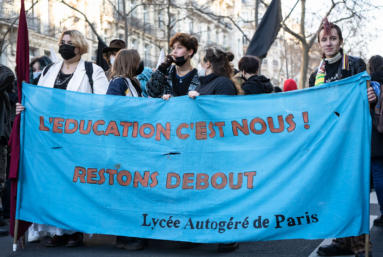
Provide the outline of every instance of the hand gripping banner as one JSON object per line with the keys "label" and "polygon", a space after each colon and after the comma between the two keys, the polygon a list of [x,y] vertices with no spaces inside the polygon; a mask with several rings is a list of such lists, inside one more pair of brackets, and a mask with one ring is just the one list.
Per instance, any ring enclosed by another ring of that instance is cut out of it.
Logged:
{"label": "hand gripping banner", "polygon": [[285,93],[249,96],[200,96],[195,99],[179,97],[168,100],[85,94],[23,84],[23,104],[26,108],[22,115],[19,199],[17,210],[17,219],[88,233],[117,235],[146,238],[209,243],[238,242],[304,238],[309,239],[355,236],[369,232],[369,176],[371,123],[366,88],[367,72],[347,79],[313,88]]}

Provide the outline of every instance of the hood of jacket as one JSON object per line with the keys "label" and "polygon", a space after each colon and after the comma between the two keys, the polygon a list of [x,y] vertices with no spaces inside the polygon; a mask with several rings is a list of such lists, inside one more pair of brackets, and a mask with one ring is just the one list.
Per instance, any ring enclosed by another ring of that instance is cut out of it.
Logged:
{"label": "hood of jacket", "polygon": [[268,93],[272,93],[274,92],[274,88],[269,78],[268,78],[263,75],[254,75],[249,78],[245,83],[243,83],[242,87],[245,92],[245,94],[257,94]]}
{"label": "hood of jacket", "polygon": [[375,81],[382,85],[383,83],[383,71],[381,71],[377,72],[371,73],[371,81]]}

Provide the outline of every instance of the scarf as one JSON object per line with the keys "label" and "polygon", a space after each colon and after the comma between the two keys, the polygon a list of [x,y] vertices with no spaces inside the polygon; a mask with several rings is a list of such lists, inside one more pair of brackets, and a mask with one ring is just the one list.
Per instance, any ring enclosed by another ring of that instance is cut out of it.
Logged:
{"label": "scarf", "polygon": [[332,64],[342,59],[342,70],[349,70],[348,56],[341,51],[331,58],[324,58],[321,62],[319,66],[317,74],[315,80],[315,85],[313,86],[319,86],[325,83],[326,83],[326,74],[325,67],[326,61],[330,64]]}
{"label": "scarf", "polygon": [[128,96],[133,97],[137,97],[139,96],[130,79],[129,78],[125,78],[124,80],[128,87],[126,91],[125,90],[125,95]]}

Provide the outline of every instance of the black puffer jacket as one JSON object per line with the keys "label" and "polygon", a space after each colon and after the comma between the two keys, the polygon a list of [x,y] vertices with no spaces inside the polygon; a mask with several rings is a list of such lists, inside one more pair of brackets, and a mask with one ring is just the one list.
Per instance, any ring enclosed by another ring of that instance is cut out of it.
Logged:
{"label": "black puffer jacket", "polygon": [[[371,156],[372,158],[377,157],[383,157],[383,133],[378,132],[378,130],[373,126],[372,125],[371,144]],[[383,89],[382,84],[383,86],[383,72],[377,72],[371,74],[371,81],[375,81],[377,82],[381,85],[381,89]],[[374,112],[374,109],[375,105],[371,105],[371,112]]]}
{"label": "black puffer jacket", "polygon": [[5,145],[8,141],[10,136],[11,130],[11,108],[9,99],[8,95],[6,91],[12,91],[13,87],[13,82],[15,77],[11,69],[10,69],[4,65],[0,64],[0,137],[1,135],[0,143]]}
{"label": "black puffer jacket", "polygon": [[271,83],[269,79],[262,75],[256,75],[249,77],[249,78],[246,82],[242,84],[242,89],[244,90],[244,94],[247,95],[261,94],[268,93],[272,93],[274,92],[274,88]]}
{"label": "black puffer jacket", "polygon": [[[366,64],[363,59],[359,58],[360,57],[348,56],[348,60],[350,69],[349,71],[345,72],[345,70],[342,70],[340,76],[342,79],[353,76],[362,72],[366,71]],[[309,78],[309,87],[313,87],[315,84],[315,79],[319,68],[316,68]]]}

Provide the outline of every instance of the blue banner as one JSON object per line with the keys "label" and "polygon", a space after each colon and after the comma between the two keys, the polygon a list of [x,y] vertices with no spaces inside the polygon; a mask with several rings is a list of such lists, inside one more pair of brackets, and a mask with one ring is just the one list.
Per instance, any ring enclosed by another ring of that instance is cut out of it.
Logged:
{"label": "blue banner", "polygon": [[23,84],[23,104],[26,108],[22,115],[20,171],[17,219],[89,233],[117,235],[146,238],[209,243],[274,240],[303,238],[312,239],[353,236],[369,232],[369,178],[371,123],[366,88],[367,72],[347,79],[313,88],[283,93],[247,96],[202,96],[192,99],[185,96],[163,100],[86,94]]}

